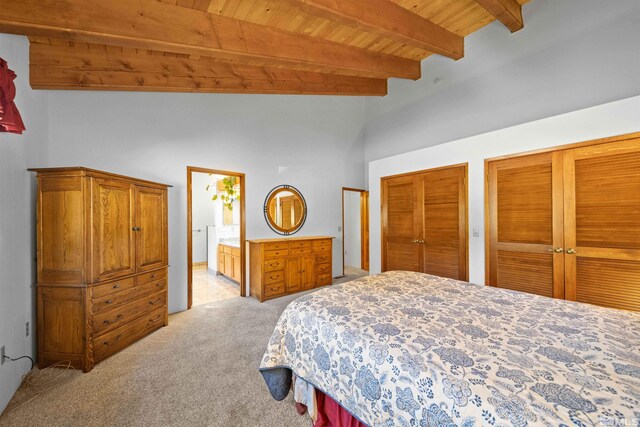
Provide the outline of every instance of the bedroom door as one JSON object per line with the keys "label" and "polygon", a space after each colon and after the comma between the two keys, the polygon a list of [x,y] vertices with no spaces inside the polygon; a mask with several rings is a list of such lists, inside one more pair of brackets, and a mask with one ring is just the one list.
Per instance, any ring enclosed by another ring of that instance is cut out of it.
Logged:
{"label": "bedroom door", "polygon": [[565,218],[565,275],[566,299],[615,308],[640,311],[640,138],[627,141],[596,145],[566,151],[564,156]]}
{"label": "bedroom door", "polygon": [[423,240],[422,208],[423,202],[423,194],[417,175],[410,175],[382,179],[382,192],[381,196],[382,204],[382,271],[401,270],[419,272],[423,270],[423,245],[419,242]]}
{"label": "bedroom door", "polygon": [[557,298],[564,298],[563,221],[562,153],[558,152],[511,158],[489,162],[487,173],[487,222],[488,254],[487,283],[493,286]]}

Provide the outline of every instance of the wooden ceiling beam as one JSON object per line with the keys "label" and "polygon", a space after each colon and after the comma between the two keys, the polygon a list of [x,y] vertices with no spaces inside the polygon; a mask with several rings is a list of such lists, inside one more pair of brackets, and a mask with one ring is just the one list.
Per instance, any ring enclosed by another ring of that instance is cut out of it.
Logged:
{"label": "wooden ceiling beam", "polygon": [[522,8],[520,4],[517,0],[476,0],[480,5],[504,25],[512,32],[515,32],[523,28],[524,24],[522,13]]}
{"label": "wooden ceiling beam", "polygon": [[327,0],[273,0],[273,2],[300,9],[311,15],[322,17],[348,26],[379,35],[434,53],[442,55],[458,60],[464,56],[464,38],[388,0],[351,0],[347,1]]}
{"label": "wooden ceiling beam", "polygon": [[217,61],[158,56],[151,54],[127,54],[118,48],[111,49],[105,46],[98,48],[55,46],[30,43],[30,82],[33,89],[41,89],[173,92],[215,93],[278,94],[349,95],[374,96],[384,96],[387,92],[386,80],[291,70],[240,65]]}
{"label": "wooden ceiling beam", "polygon": [[35,36],[54,37],[71,40],[218,58],[238,63],[288,68],[307,71],[377,78],[395,77],[413,79],[420,78],[420,62],[344,45],[296,33],[292,33],[154,0],[69,0],[62,2],[55,0],[0,0],[0,32]]}

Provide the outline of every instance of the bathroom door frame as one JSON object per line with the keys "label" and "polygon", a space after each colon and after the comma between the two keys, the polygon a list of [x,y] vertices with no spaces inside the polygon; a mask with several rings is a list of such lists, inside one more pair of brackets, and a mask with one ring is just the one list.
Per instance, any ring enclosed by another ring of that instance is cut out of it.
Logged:
{"label": "bathroom door frame", "polygon": [[342,187],[342,275],[345,276],[345,257],[344,253],[345,241],[345,232],[344,228],[345,220],[345,192],[355,192],[360,193],[360,216],[361,238],[360,246],[361,250],[361,264],[360,269],[368,271],[370,267],[369,262],[369,191],[361,189],[346,187]]}
{"label": "bathroom door frame", "polygon": [[188,309],[192,308],[193,296],[193,274],[192,270],[193,266],[192,251],[193,242],[192,241],[192,173],[204,173],[212,175],[221,175],[238,177],[240,182],[240,242],[241,264],[240,297],[246,297],[246,237],[245,194],[245,174],[243,173],[191,166],[187,166],[187,262],[188,272],[187,283]]}

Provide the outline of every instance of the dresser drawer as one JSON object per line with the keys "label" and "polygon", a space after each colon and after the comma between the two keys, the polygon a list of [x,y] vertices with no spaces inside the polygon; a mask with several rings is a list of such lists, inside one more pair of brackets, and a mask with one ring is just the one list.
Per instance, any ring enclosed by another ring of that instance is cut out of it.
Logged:
{"label": "dresser drawer", "polygon": [[264,274],[264,283],[267,284],[274,283],[282,281],[284,281],[284,272],[282,271],[275,271],[271,272],[268,272]]}
{"label": "dresser drawer", "polygon": [[289,255],[293,256],[294,255],[307,254],[312,252],[312,248],[309,246],[310,247],[297,248],[293,248],[289,250]]}
{"label": "dresser drawer", "polygon": [[136,276],[136,283],[139,285],[162,279],[166,277],[167,273],[167,269],[157,270]]}
{"label": "dresser drawer", "polygon": [[311,249],[312,247],[311,241],[291,241],[290,243],[289,241],[290,249],[304,248],[308,248]]}
{"label": "dresser drawer", "polygon": [[264,271],[267,272],[282,270],[284,270],[286,263],[286,261],[282,259],[274,259],[270,260],[266,260],[264,263]]}
{"label": "dresser drawer", "polygon": [[110,311],[99,314],[94,317],[94,323],[93,327],[94,335],[97,336],[107,332],[127,323],[140,316],[166,305],[166,292],[162,292],[149,295]]}
{"label": "dresser drawer", "polygon": [[313,242],[313,250],[316,252],[326,252],[331,251],[332,245],[332,241],[329,239],[326,239],[322,240],[318,240]]}
{"label": "dresser drawer", "polygon": [[331,264],[318,264],[316,267],[316,274],[320,275],[325,274],[331,274]]}
{"label": "dresser drawer", "polygon": [[264,253],[264,257],[267,258],[279,258],[284,256],[288,256],[289,251],[287,250],[289,249],[283,249],[279,250],[275,250],[265,251]]}
{"label": "dresser drawer", "polygon": [[269,243],[265,243],[263,244],[265,252],[266,251],[279,250],[288,249],[289,247],[289,243],[287,242],[273,242]]}
{"label": "dresser drawer", "polygon": [[276,283],[264,284],[264,296],[266,297],[270,297],[283,294],[285,290],[285,287],[284,282],[280,282]]}
{"label": "dresser drawer", "polygon": [[318,276],[317,285],[319,286],[323,286],[332,284],[332,278],[331,274],[323,274]]}
{"label": "dresser drawer", "polygon": [[332,255],[329,253],[327,254],[320,254],[316,256],[316,263],[318,264],[331,263],[332,259]]}
{"label": "dresser drawer", "polygon": [[94,341],[94,354],[96,361],[102,360],[107,357],[121,350],[156,329],[164,325],[166,314],[166,307],[162,307],[154,311],[109,332]]}
{"label": "dresser drawer", "polygon": [[93,311],[94,315],[110,311],[129,303],[148,294],[166,290],[166,279],[163,279],[136,286],[128,291],[116,293],[93,300]]}
{"label": "dresser drawer", "polygon": [[130,278],[118,280],[103,284],[99,285],[92,286],[91,294],[93,299],[102,298],[100,297],[118,292],[122,292],[135,287],[135,281],[133,277]]}

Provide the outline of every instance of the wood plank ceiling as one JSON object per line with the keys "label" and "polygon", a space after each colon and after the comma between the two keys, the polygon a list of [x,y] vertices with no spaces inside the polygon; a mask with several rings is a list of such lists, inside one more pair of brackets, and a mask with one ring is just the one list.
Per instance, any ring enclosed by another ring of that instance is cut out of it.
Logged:
{"label": "wood plank ceiling", "polygon": [[357,95],[386,96],[388,78],[420,79],[420,61],[435,53],[457,60],[464,56],[464,37],[497,19],[512,32],[523,27],[521,6],[530,0],[107,0],[0,0],[0,32],[28,35],[30,42],[30,84],[35,89],[56,89],[189,92]]}

